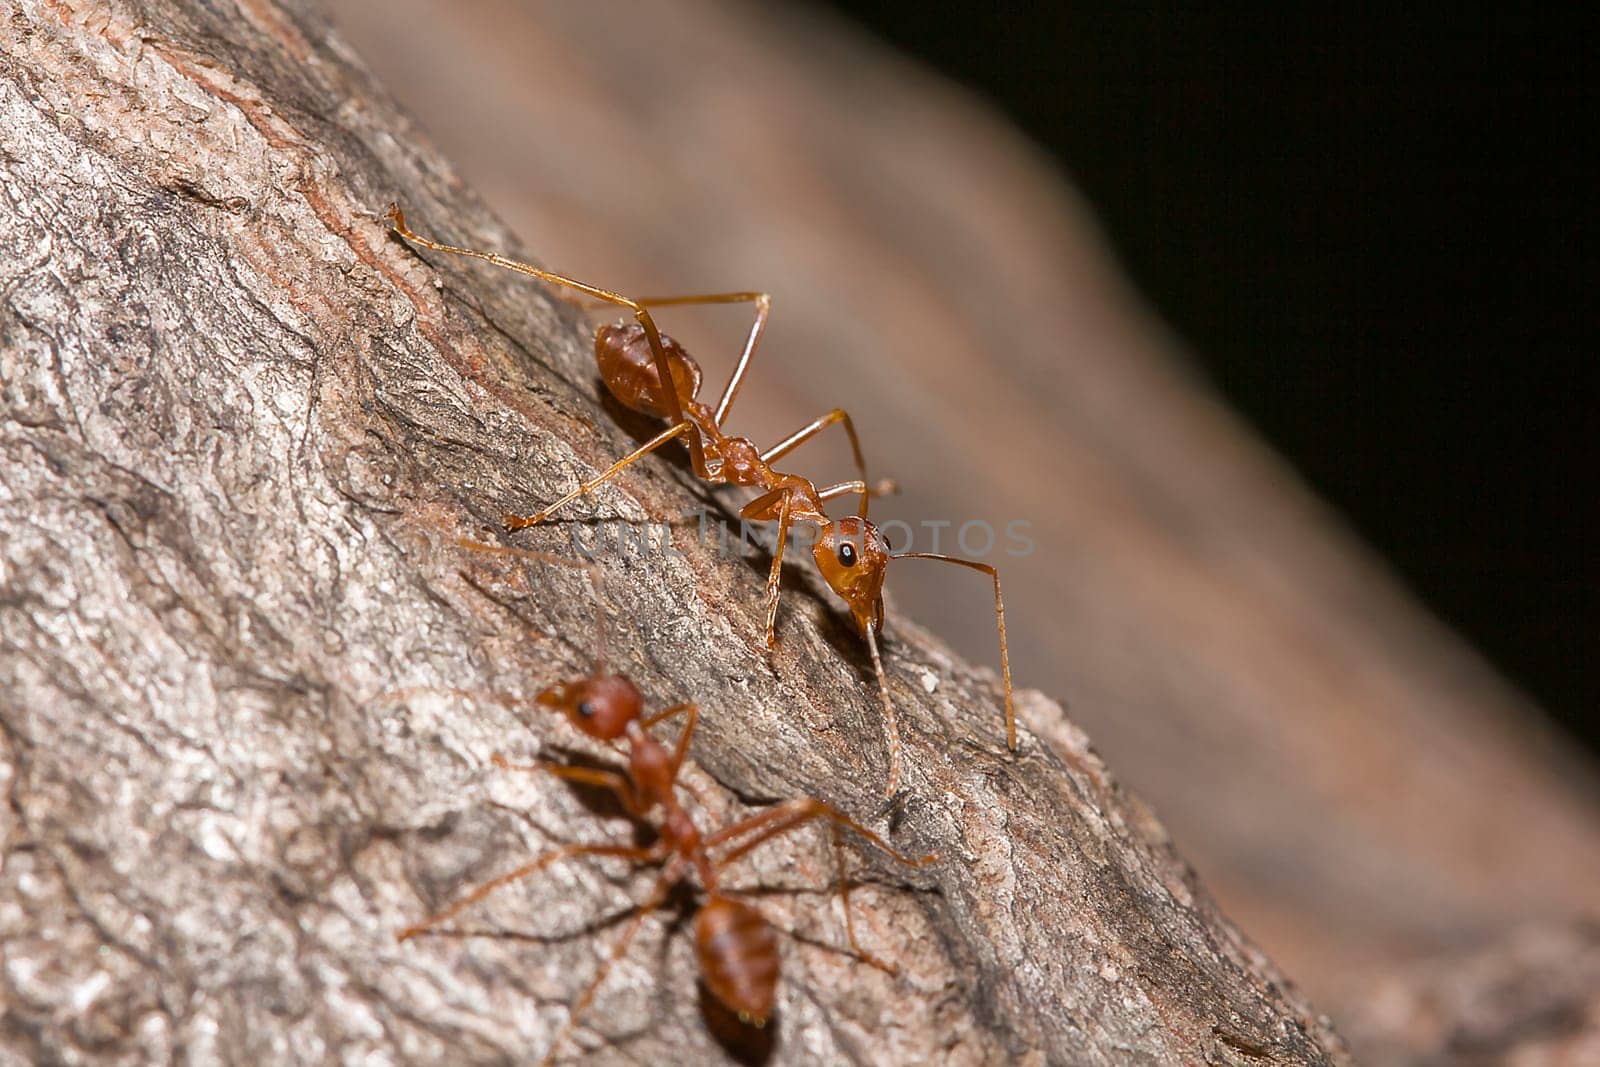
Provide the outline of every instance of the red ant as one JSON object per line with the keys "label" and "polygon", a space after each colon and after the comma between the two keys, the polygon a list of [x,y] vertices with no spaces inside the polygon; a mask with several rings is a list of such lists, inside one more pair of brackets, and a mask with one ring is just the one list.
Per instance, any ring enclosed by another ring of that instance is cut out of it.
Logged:
{"label": "red ant", "polygon": [[[819,530],[812,552],[821,575],[849,607],[855,625],[868,644],[884,710],[890,760],[887,793],[894,795],[900,772],[900,744],[897,722],[876,640],[885,620],[882,590],[889,562],[902,559],[927,559],[956,564],[986,573],[993,579],[1004,688],[1008,748],[1016,750],[1015,714],[1000,579],[993,565],[929,552],[892,553],[886,538],[867,517],[870,498],[893,489],[869,487],[859,441],[848,413],[836,408],[762,451],[748,438],[725,435],[721,429],[764,330],[770,309],[769,293],[747,292],[635,299],[493,253],[445,245],[411,232],[397,204],[391,204],[386,217],[400,237],[431,250],[484,260],[630,310],[637,321],[599,326],[595,339],[595,357],[605,386],[620,403],[639,413],[667,420],[671,426],[596,476],[532,516],[506,515],[505,524],[513,530],[540,524],[564,505],[589,493],[650,452],[685,434],[696,476],[711,482],[751,487],[764,491],[740,510],[740,519],[778,523],[777,539],[767,583],[766,639],[769,650],[777,647],[775,626],[782,562],[790,526],[799,521]],[[755,318],[738,361],[714,410],[699,402],[702,370],[685,349],[657,328],[649,307],[742,303],[755,304]],[[849,439],[859,478],[819,490],[808,478],[776,471],[771,464],[835,423],[842,426]],[[851,493],[858,497],[857,514],[835,521],[826,514],[824,502]]]}
{"label": "red ant", "polygon": [[[774,1009],[780,962],[775,928],[759,911],[720,888],[719,877],[729,865],[761,845],[817,819],[830,820],[849,948],[859,959],[892,975],[896,969],[862,949],[855,936],[841,854],[840,827],[851,829],[902,865],[923,867],[937,860],[933,853],[916,859],[902,854],[875,833],[825,803],[812,798],[794,799],[706,834],[679,801],[675,789],[699,716],[695,703],[681,703],[644,718],[642,696],[630,680],[604,667],[604,628],[602,622],[597,660],[590,674],[543,689],[536,703],[560,712],[582,733],[625,753],[627,763],[621,771],[544,762],[520,766],[497,754],[492,761],[501,769],[540,772],[613,792],[628,815],[642,822],[658,811],[655,843],[646,847],[611,844],[570,844],[545,853],[507,873],[482,884],[447,907],[398,933],[402,943],[448,920],[501,887],[531,875],[562,859],[580,856],[612,857],[664,867],[649,897],[632,914],[624,933],[572,1009],[543,1062],[548,1064],[617,961],[622,957],[648,914],[664,904],[673,888],[693,869],[706,898],[694,916],[695,951],[705,984],[715,998],[749,1025],[763,1027]],[[460,541],[465,548],[571,566],[574,562],[532,551]],[[671,751],[649,734],[649,728],[679,715],[687,716],[684,727]],[[597,567],[578,563],[587,570],[598,595],[602,595]]]}

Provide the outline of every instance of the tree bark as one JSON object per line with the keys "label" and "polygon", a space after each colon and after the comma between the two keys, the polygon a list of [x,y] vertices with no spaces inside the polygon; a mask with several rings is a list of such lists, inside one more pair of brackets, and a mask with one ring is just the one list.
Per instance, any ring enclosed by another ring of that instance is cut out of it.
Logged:
{"label": "tree bark", "polygon": [[[461,920],[467,936],[396,944],[395,931],[554,841],[627,837],[626,825],[560,784],[495,770],[489,757],[582,746],[529,704],[450,696],[439,689],[523,694],[586,668],[596,648],[594,597],[578,571],[465,554],[453,542],[547,501],[633,445],[599,395],[581,315],[526,279],[414,254],[369,214],[398,196],[419,227],[477,247],[516,247],[314,17],[260,1],[24,0],[4,20],[1,248],[0,738],[9,804],[0,820],[5,1053],[21,1061],[506,1061],[541,1056],[644,881],[622,865],[573,863],[505,891]],[[690,777],[717,818],[804,793],[822,797],[941,862],[913,873],[854,849],[863,884],[853,896],[865,946],[899,965],[892,978],[843,955],[824,839],[798,834],[761,851],[741,881],[788,930],[778,1019],[765,1035],[727,1029],[698,992],[688,940],[672,911],[651,922],[570,1043],[608,1061],[1326,1063],[1345,1059],[1338,1038],[1215,907],[1149,814],[1117,784],[1055,702],[1024,692],[1021,754],[1004,753],[996,685],[902,618],[889,626],[888,662],[906,745],[906,797],[886,814],[882,726],[864,650],[809,574],[788,575],[777,655],[762,646],[761,564],[731,561],[679,523],[669,553],[604,560],[608,654],[658,705],[693,698],[706,709]],[[624,529],[724,506],[669,461],[635,467],[585,513]],[[565,552],[571,527],[538,531],[524,543]]]}

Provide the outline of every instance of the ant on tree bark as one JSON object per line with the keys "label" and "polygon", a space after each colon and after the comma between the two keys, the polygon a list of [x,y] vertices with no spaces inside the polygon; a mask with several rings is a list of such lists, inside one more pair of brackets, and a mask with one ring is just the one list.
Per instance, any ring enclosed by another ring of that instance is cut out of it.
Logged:
{"label": "ant on tree bark", "polygon": [[[694,916],[695,952],[707,989],[746,1024],[763,1026],[773,1011],[780,966],[776,929],[760,912],[721,887],[721,876],[728,866],[763,844],[819,819],[830,822],[850,952],[863,961],[892,975],[894,967],[862,949],[856,939],[842,859],[841,828],[852,831],[902,865],[920,867],[936,862],[937,856],[908,857],[872,831],[822,801],[811,798],[794,799],[705,834],[677,797],[676,786],[699,716],[695,703],[680,703],[646,717],[640,692],[626,676],[608,671],[604,663],[604,624],[602,615],[598,654],[590,673],[543,689],[535,699],[540,706],[562,713],[575,729],[624,753],[627,762],[619,770],[552,763],[516,764],[497,754],[492,762],[502,769],[548,773],[568,781],[613,792],[629,816],[653,826],[657,838],[651,845],[573,844],[558,847],[472,889],[445,908],[398,933],[402,942],[437,927],[497,890],[532,875],[561,860],[583,856],[610,857],[662,868],[648,897],[633,912],[624,931],[571,1011],[543,1061],[548,1064],[639,930],[646,916],[665,903],[672,889],[693,871],[705,896]],[[527,550],[463,541],[462,547],[587,569],[598,598],[604,599],[598,568]],[[650,735],[649,729],[681,714],[686,722],[671,750]]]}
{"label": "ant on tree bark", "polygon": [[[777,538],[767,583],[766,639],[769,650],[777,647],[775,628],[782,563],[791,525],[801,522],[819,530],[812,548],[815,563],[830,587],[849,607],[854,624],[867,643],[880,690],[890,762],[886,793],[895,795],[902,763],[899,730],[876,638],[884,625],[883,584],[891,561],[926,558],[985,572],[993,581],[1005,700],[1007,743],[1012,752],[1017,748],[1013,694],[1000,578],[992,564],[936,553],[892,552],[886,539],[867,516],[871,497],[894,491],[891,483],[869,484],[858,436],[847,412],[837,407],[763,450],[748,438],[724,434],[722,426],[742,384],[770,314],[771,295],[758,291],[635,299],[493,253],[442,244],[411,231],[398,204],[391,204],[385,217],[399,236],[422,248],[486,261],[626,309],[635,319],[598,327],[594,344],[597,366],[608,391],[628,409],[669,422],[668,428],[536,514],[504,516],[507,527],[516,530],[540,524],[565,505],[588,494],[649,453],[680,437],[686,440],[695,475],[710,482],[756,488],[761,493],[740,510],[740,519],[778,523]],[[701,368],[682,346],[658,330],[650,310],[662,306],[753,303],[756,315],[739,358],[715,408],[700,402]],[[848,435],[858,478],[820,489],[806,477],[777,471],[772,464],[835,423]],[[858,504],[855,515],[833,520],[824,509],[827,500],[854,495]]]}

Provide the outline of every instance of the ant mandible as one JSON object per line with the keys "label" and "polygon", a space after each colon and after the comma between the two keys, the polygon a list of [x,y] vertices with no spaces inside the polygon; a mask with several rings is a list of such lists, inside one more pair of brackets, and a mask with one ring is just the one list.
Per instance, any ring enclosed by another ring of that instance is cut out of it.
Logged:
{"label": "ant mandible", "polygon": [[[820,818],[830,821],[850,951],[864,962],[893,975],[895,968],[862,949],[856,939],[841,855],[840,828],[850,829],[902,865],[921,867],[937,861],[933,853],[915,859],[901,853],[875,833],[820,800],[799,797],[705,834],[677,798],[675,787],[699,718],[694,702],[677,704],[645,718],[641,693],[628,678],[605,669],[603,620],[595,665],[589,674],[545,688],[535,699],[540,706],[558,711],[581,733],[625,753],[626,765],[619,770],[552,763],[515,764],[498,754],[492,760],[501,769],[548,773],[571,782],[612,791],[629,817],[643,822],[655,814],[656,842],[646,847],[611,844],[572,844],[559,847],[477,887],[442,910],[398,933],[402,943],[447,921],[500,888],[534,874],[560,860],[581,856],[611,857],[664,868],[646,900],[633,911],[625,930],[569,1014],[543,1061],[551,1064],[568,1034],[631,943],[647,915],[665,903],[672,889],[693,870],[706,897],[694,916],[695,953],[707,989],[748,1025],[763,1026],[774,1009],[780,962],[776,931],[762,913],[721,888],[720,876],[729,865],[761,845]],[[523,557],[570,567],[575,563],[541,553],[462,540],[459,544],[472,550]],[[684,728],[670,751],[648,732],[651,727],[680,715],[685,716]],[[598,568],[583,565],[601,596]]]}
{"label": "ant mandible", "polygon": [[[668,428],[535,515],[505,515],[506,527],[515,530],[542,523],[561,507],[588,494],[645,455],[684,435],[696,475],[707,481],[755,488],[763,491],[740,510],[741,520],[778,523],[777,538],[767,582],[766,639],[769,650],[777,647],[775,627],[782,564],[790,526],[798,522],[817,528],[813,559],[830,588],[848,604],[855,627],[868,644],[883,707],[890,763],[886,793],[894,796],[900,775],[901,749],[897,721],[876,639],[884,624],[883,586],[890,561],[922,558],[959,565],[985,573],[993,580],[1005,699],[1007,743],[1011,752],[1017,748],[1013,694],[1000,579],[992,564],[940,554],[915,552],[893,554],[886,538],[867,517],[870,497],[893,490],[869,485],[859,441],[849,415],[838,407],[762,451],[749,438],[725,435],[722,428],[771,312],[769,293],[745,292],[635,299],[496,254],[442,244],[410,231],[398,204],[390,204],[386,217],[398,235],[414,244],[440,252],[483,260],[630,310],[636,320],[598,327],[594,351],[601,376],[611,395],[631,410],[670,422]],[[739,358],[714,410],[698,400],[702,377],[700,366],[680,344],[658,330],[649,309],[653,307],[753,302],[756,315]],[[771,464],[835,423],[842,426],[848,436],[859,478],[820,489],[806,477],[776,471]],[[857,514],[833,521],[823,507],[828,500],[847,495],[858,496]]]}

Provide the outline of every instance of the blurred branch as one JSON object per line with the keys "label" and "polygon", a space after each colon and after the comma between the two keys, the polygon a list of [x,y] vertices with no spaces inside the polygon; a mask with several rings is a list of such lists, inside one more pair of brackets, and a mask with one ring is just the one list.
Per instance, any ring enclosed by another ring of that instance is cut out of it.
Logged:
{"label": "blurred branch", "polygon": [[1534,1062],[1569,1064],[1600,1062],[1600,924],[1583,920],[1567,923],[1547,922],[1530,924],[1491,941],[1415,964],[1376,982],[1365,1005],[1347,1021],[1363,1052],[1363,1062],[1374,1064],[1495,1063]]}

